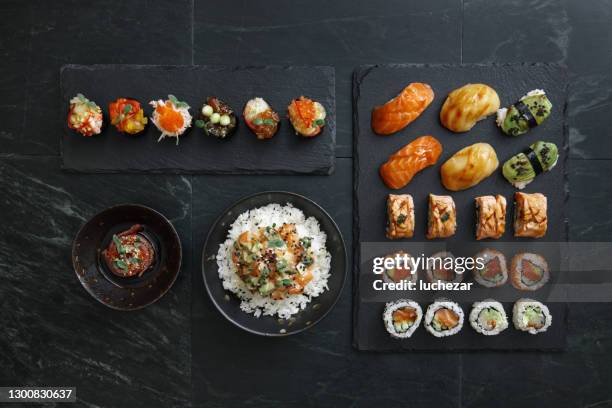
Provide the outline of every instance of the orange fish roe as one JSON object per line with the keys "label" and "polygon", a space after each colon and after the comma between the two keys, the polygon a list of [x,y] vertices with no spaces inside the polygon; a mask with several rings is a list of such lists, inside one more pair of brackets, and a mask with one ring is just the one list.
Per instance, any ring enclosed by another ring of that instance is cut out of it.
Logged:
{"label": "orange fish roe", "polygon": [[298,115],[306,127],[313,123],[316,118],[315,106],[313,101],[302,96],[297,100],[292,101],[296,109]]}
{"label": "orange fish roe", "polygon": [[171,133],[176,133],[183,127],[184,123],[184,119],[180,112],[175,109],[171,101],[166,101],[165,105],[155,107],[155,109],[159,116],[159,124],[166,132]]}

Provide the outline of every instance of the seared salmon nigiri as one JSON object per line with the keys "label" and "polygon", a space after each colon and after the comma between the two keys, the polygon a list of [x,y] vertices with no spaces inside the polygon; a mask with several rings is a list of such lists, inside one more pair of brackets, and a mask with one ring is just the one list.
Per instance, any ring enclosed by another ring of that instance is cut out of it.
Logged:
{"label": "seared salmon nigiri", "polygon": [[389,157],[389,158],[380,168],[379,172],[385,184],[390,188],[395,189],[399,189],[405,186],[411,181],[415,174],[427,167],[436,163],[442,152],[442,146],[438,140],[432,136],[428,135],[417,138]]}
{"label": "seared salmon nigiri", "polygon": [[428,84],[422,83],[412,83],[403,89],[401,93],[381,106],[374,107],[372,114],[371,123],[373,131],[380,135],[388,135],[396,132],[402,129],[412,122],[430,105],[434,98],[434,93],[432,89]]}

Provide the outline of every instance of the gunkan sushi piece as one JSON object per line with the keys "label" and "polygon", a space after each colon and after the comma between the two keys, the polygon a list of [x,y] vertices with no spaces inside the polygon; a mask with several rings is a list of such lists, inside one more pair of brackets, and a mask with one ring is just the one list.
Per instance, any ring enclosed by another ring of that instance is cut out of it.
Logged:
{"label": "gunkan sushi piece", "polygon": [[429,282],[446,282],[457,283],[463,281],[463,273],[456,273],[454,269],[454,255],[450,252],[446,251],[442,251],[431,255],[427,258],[426,267],[426,277]]}
{"label": "gunkan sushi piece", "polygon": [[488,248],[477,253],[474,257],[474,259],[481,258],[483,266],[476,265],[472,270],[474,279],[483,286],[489,288],[501,286],[505,284],[508,278],[507,262],[505,256],[497,250]]}
{"label": "gunkan sushi piece", "polygon": [[451,301],[447,299],[441,298],[428,306],[425,316],[424,324],[427,331],[434,336],[439,338],[453,335],[457,333],[462,329],[464,321],[464,314],[462,309],[458,303]]}
{"label": "gunkan sushi piece", "polygon": [[304,137],[314,137],[321,133],[322,130],[325,125],[326,111],[324,107],[318,102],[302,96],[297,99],[292,100],[288,107],[288,116],[293,127],[296,133]]}
{"label": "gunkan sushi piece", "polygon": [[545,90],[537,89],[529,92],[525,95],[517,102],[507,108],[498,109],[497,114],[496,123],[505,134],[511,136],[517,136],[528,132],[530,128],[540,125],[545,120],[549,117],[552,109],[552,104],[546,95]]}
{"label": "gunkan sushi piece", "polygon": [[422,83],[411,83],[402,90],[401,93],[381,106],[375,106],[372,111],[371,120],[372,131],[380,135],[388,135],[396,132],[404,128],[420,116],[425,109],[430,105],[434,98],[434,93],[432,89],[428,84]]}
{"label": "gunkan sushi piece", "polygon": [[546,234],[547,228],[547,197],[540,193],[535,193],[531,194],[516,192],[514,198],[515,198],[514,213],[514,237],[520,237],[541,238]]}
{"label": "gunkan sushi piece", "polygon": [[493,195],[475,197],[476,221],[476,239],[480,240],[488,238],[498,239],[505,233],[506,217],[506,201],[505,197],[498,195],[494,196]]}
{"label": "gunkan sushi piece", "polygon": [[84,136],[89,137],[95,135],[100,134],[102,130],[103,120],[103,116],[101,108],[94,102],[87,99],[84,95],[79,93],[71,99],[67,121],[68,127]]}
{"label": "gunkan sushi piece", "polygon": [[161,100],[151,101],[150,104],[154,109],[151,119],[153,123],[161,133],[158,142],[166,137],[175,138],[177,146],[179,142],[179,137],[183,135],[192,124],[192,117],[189,112],[190,106],[185,102],[180,101],[173,95],[168,95],[168,100]]}
{"label": "gunkan sushi piece", "polygon": [[527,332],[533,335],[547,331],[552,322],[552,316],[547,306],[540,302],[532,299],[522,298],[515,302],[513,309],[513,322],[516,329]]}
{"label": "gunkan sushi piece", "polygon": [[216,97],[210,95],[200,111],[200,118],[194,122],[197,127],[203,129],[205,133],[220,139],[224,139],[231,135],[235,130],[237,126],[237,118],[232,108],[222,100]]}
{"label": "gunkan sushi piece", "polygon": [[279,129],[280,117],[263,98],[256,97],[248,101],[245,106],[243,113],[244,118],[247,125],[260,140],[269,139],[273,137]]}
{"label": "gunkan sushi piece", "polygon": [[508,320],[503,305],[499,302],[493,299],[486,299],[480,302],[475,302],[472,307],[469,317],[470,324],[475,331],[486,336],[497,335],[508,328]]}
{"label": "gunkan sushi piece", "polygon": [[390,259],[394,259],[394,267],[390,268],[385,267],[382,275],[383,281],[390,283],[397,283],[405,281],[416,283],[418,279],[418,272],[414,265],[412,255],[401,250],[385,256],[385,260]]}
{"label": "gunkan sushi piece", "polygon": [[394,338],[401,339],[410,338],[419,325],[422,319],[422,310],[420,306],[417,302],[407,299],[401,299],[396,301],[386,303],[386,304],[383,314],[383,320],[386,330]]}
{"label": "gunkan sushi piece", "polygon": [[453,132],[467,132],[479,121],[494,113],[499,109],[500,101],[498,94],[493,88],[485,84],[467,84],[454,90],[449,94],[442,107],[440,113],[440,120],[442,125]]}
{"label": "gunkan sushi piece", "polygon": [[510,270],[510,282],[516,289],[528,291],[534,291],[545,285],[549,279],[549,268],[545,258],[540,255],[532,253],[519,253],[512,258]]}
{"label": "gunkan sushi piece", "polygon": [[393,194],[389,194],[387,201],[387,225],[386,234],[387,238],[392,239],[411,238],[414,233],[415,221],[414,208],[414,204],[412,196],[408,194],[397,195]]}
{"label": "gunkan sushi piece", "polygon": [[144,110],[141,105],[137,100],[124,98],[119,98],[109,104],[109,111],[110,123],[116,127],[119,132],[134,135],[143,131],[148,121],[144,114]]}
{"label": "gunkan sushi piece", "polygon": [[431,194],[429,194],[428,209],[428,224],[426,236],[427,239],[447,238],[455,234],[456,230],[456,209],[454,201],[451,196],[442,196]]}
{"label": "gunkan sushi piece", "polygon": [[504,177],[516,188],[521,189],[534,180],[536,176],[544,172],[550,171],[557,163],[559,155],[557,146],[553,143],[549,142],[537,141],[526,149],[512,157],[504,163],[502,170]]}

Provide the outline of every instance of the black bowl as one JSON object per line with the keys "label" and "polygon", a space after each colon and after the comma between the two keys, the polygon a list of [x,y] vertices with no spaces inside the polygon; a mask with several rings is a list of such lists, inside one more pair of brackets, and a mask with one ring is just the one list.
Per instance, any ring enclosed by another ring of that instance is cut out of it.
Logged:
{"label": "black bowl", "polygon": [[[235,203],[218,218],[210,230],[203,250],[202,263],[203,278],[206,289],[217,309],[233,324],[249,332],[264,336],[285,336],[298,333],[311,327],[325,317],[335,305],[341,293],[346,279],[347,261],[345,245],[339,228],[327,212],[314,202],[298,194],[287,192],[277,192],[271,191],[248,196]],[[230,226],[240,214],[248,210],[272,203],[283,205],[290,204],[303,211],[306,217],[314,216],[327,236],[327,249],[331,256],[331,267],[327,290],[310,302],[305,309],[287,319],[270,316],[257,317],[240,309],[240,300],[232,293],[224,289],[218,274],[218,268],[215,258],[220,244],[225,241]]]}
{"label": "black bowl", "polygon": [[[142,308],[161,298],[172,286],[181,268],[182,254],[181,242],[171,222],[158,212],[145,206],[133,204],[126,204],[111,207],[99,213],[82,226],[74,240],[72,251],[73,265],[78,278],[85,289],[97,300],[109,307],[120,310],[134,310]],[[155,259],[151,267],[140,276],[128,277],[119,277],[110,271],[101,256],[101,251],[108,246],[114,234],[127,230],[134,224],[140,224],[143,228],[142,234],[152,243],[155,249]]]}

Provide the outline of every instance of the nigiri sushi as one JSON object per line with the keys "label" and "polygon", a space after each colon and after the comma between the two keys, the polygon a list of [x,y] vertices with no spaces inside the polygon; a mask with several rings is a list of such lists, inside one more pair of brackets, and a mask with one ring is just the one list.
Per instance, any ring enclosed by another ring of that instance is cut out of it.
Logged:
{"label": "nigiri sushi", "polygon": [[552,110],[552,104],[546,95],[545,90],[537,89],[529,92],[525,95],[517,102],[507,108],[498,109],[496,123],[504,133],[510,136],[517,136],[528,132],[530,128],[537,126],[547,119]]}
{"label": "nigiri sushi", "polygon": [[442,152],[442,146],[438,140],[432,136],[428,135],[417,138],[389,157],[389,158],[380,168],[379,172],[385,184],[390,188],[395,189],[399,189],[405,186],[411,181],[415,174],[427,167],[436,163]]}
{"label": "nigiri sushi", "polygon": [[272,138],[278,130],[280,119],[278,115],[263,98],[256,97],[248,101],[245,106],[243,113],[244,118],[247,125],[260,140]]}
{"label": "nigiri sushi", "polygon": [[375,106],[372,112],[371,123],[373,131],[380,135],[388,135],[396,132],[402,129],[408,125],[421,115],[424,110],[430,105],[434,98],[434,93],[432,89],[428,84],[422,83],[412,83],[403,89],[401,93],[381,106]]}
{"label": "nigiri sushi", "polygon": [[502,170],[504,177],[516,188],[521,189],[534,180],[536,176],[543,172],[549,171],[554,168],[558,160],[558,147],[553,143],[549,142],[537,141],[531,145],[524,151],[515,155],[504,163]]}
{"label": "nigiri sushi", "polygon": [[70,100],[70,106],[68,116],[68,127],[84,136],[88,137],[102,133],[103,117],[101,109],[97,104],[90,100],[80,93]]}
{"label": "nigiri sushi", "polygon": [[296,132],[298,134],[305,137],[313,137],[319,135],[325,125],[326,112],[324,107],[318,102],[300,95],[300,98],[292,100],[288,107],[288,114],[290,121]]}
{"label": "nigiri sushi", "polygon": [[223,139],[231,135],[235,130],[237,126],[237,119],[233,109],[228,104],[216,97],[210,95],[202,108],[200,114],[200,119],[195,121],[196,126],[204,130],[205,133],[220,139]]}
{"label": "nigiri sushi", "polygon": [[440,170],[442,183],[446,189],[453,191],[460,191],[474,186],[492,174],[497,168],[499,164],[497,156],[493,147],[486,143],[476,143],[460,150],[453,155],[442,165]]}
{"label": "nigiri sushi", "polygon": [[139,102],[133,99],[119,98],[109,104],[109,115],[111,124],[115,126],[119,132],[130,134],[132,135],[137,134],[143,131],[148,121],[147,117],[144,116],[144,111]]}
{"label": "nigiri sushi", "polygon": [[467,132],[479,121],[494,113],[499,109],[500,103],[499,97],[495,90],[489,86],[484,84],[467,84],[451,92],[445,101],[440,112],[440,120],[443,126],[454,132]]}
{"label": "nigiri sushi", "polygon": [[172,137],[176,138],[176,144],[178,145],[180,136],[184,134],[191,125],[192,121],[192,117],[189,111],[189,105],[185,102],[180,101],[173,95],[168,95],[168,100],[163,100],[151,101],[150,104],[154,109],[151,119],[153,123],[161,133],[158,142],[167,137]]}

